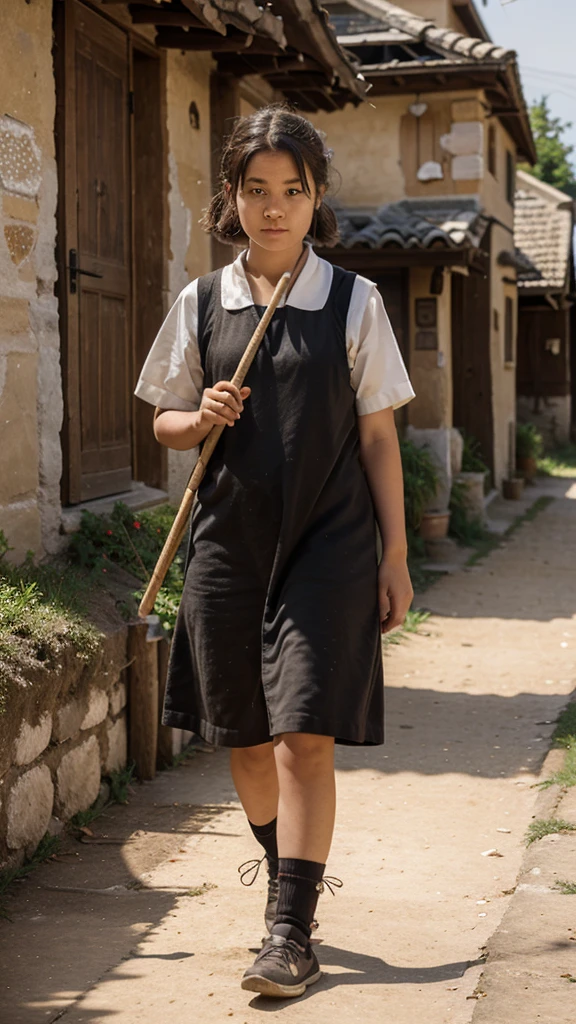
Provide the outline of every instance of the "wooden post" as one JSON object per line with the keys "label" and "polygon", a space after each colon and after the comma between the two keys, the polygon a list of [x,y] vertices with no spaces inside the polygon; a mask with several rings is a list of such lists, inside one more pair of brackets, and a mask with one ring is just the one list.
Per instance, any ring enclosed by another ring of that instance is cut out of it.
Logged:
{"label": "wooden post", "polygon": [[157,768],[161,769],[172,765],[174,756],[173,745],[173,728],[161,724],[161,719],[166,688],[167,672],[170,649],[170,644],[168,640],[162,639],[157,643],[158,659],[158,721]]}
{"label": "wooden post", "polygon": [[147,641],[148,626],[146,622],[130,625],[128,641],[129,671],[129,719],[130,723],[129,748],[130,757],[135,763],[137,777],[142,780],[150,780],[155,777],[158,739],[158,660],[157,641]]}

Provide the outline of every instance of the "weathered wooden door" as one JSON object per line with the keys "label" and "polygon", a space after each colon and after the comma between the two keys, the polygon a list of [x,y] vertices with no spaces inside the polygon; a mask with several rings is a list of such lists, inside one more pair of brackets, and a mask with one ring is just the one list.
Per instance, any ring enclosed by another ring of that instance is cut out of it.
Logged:
{"label": "weathered wooden door", "polygon": [[490,333],[491,300],[490,273],[489,237],[485,236],[482,245],[484,252],[476,258],[476,269],[471,269],[468,278],[454,272],[452,276],[452,364],[453,386],[453,424],[479,442],[483,458],[493,473],[494,467],[494,438]]}
{"label": "weathered wooden door", "polygon": [[125,32],[74,0],[64,4],[64,77],[61,98],[59,151],[61,187],[64,191],[60,220],[61,296],[64,314],[64,383],[66,415],[64,429],[65,501],[73,503],[129,489],[132,480],[131,431],[131,273],[129,81],[129,41]]}

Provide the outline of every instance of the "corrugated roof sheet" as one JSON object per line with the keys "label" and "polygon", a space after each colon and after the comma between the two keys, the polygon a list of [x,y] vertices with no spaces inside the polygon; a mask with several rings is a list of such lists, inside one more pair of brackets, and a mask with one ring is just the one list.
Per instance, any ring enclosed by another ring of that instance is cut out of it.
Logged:
{"label": "corrugated roof sheet", "polygon": [[357,247],[376,249],[395,247],[404,249],[457,248],[478,248],[487,223],[482,214],[481,208],[475,198],[449,198],[405,200],[384,205],[375,211],[364,211],[334,206],[340,229],[340,245],[347,249]]}
{"label": "corrugated roof sheet", "polygon": [[566,194],[542,182],[525,172],[519,171],[517,175],[517,189],[515,201],[515,222],[514,226],[516,254],[519,261],[518,284],[523,293],[562,292],[569,289],[574,218],[574,201]]}

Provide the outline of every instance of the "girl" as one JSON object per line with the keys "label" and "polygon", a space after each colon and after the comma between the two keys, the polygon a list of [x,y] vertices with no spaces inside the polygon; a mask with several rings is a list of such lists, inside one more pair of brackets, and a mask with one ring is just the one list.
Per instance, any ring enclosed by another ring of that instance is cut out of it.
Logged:
{"label": "girl", "polygon": [[[378,291],[371,282],[320,259],[307,240],[332,245],[338,236],[335,215],[325,201],[330,158],[314,125],[285,106],[272,105],[238,120],[222,157],[222,190],[215,196],[202,223],[221,241],[248,246],[232,264],[195,280],[183,290],[161,328],[143,368],[135,394],[156,405],[154,430],[159,443],[181,451],[197,447],[215,423],[226,425],[201,486],[192,520],[188,571],[172,645],[163,723],[197,732],[209,743],[231,747],[231,773],[249,822],[267,857],[270,881],[266,920],[270,933],[241,987],[275,997],[298,996],[321,975],[309,939],[333,831],[335,811],[334,743],[381,744],[383,740],[383,684],[380,634],[402,624],[413,595],[407,567],[401,465],[392,410],[414,396]],[[241,391],[229,382],[282,272],[302,268],[285,302],[277,310]],[[384,556],[377,566],[375,516],[382,536]]]}

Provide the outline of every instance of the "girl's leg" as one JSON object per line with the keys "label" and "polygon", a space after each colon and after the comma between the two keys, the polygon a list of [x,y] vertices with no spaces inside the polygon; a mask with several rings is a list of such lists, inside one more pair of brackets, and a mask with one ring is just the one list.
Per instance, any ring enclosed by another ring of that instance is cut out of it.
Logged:
{"label": "girl's leg", "polygon": [[330,850],[334,825],[336,801],[334,767],[334,738],[325,736],[301,733],[284,733],[274,739],[274,750],[279,786],[278,817],[277,829],[279,856],[283,858],[299,859],[325,864]]}
{"label": "girl's leg", "polygon": [[264,826],[276,818],[278,807],[278,779],[272,741],[258,746],[232,749],[230,762],[233,781],[238,795],[250,823],[257,826]]}

